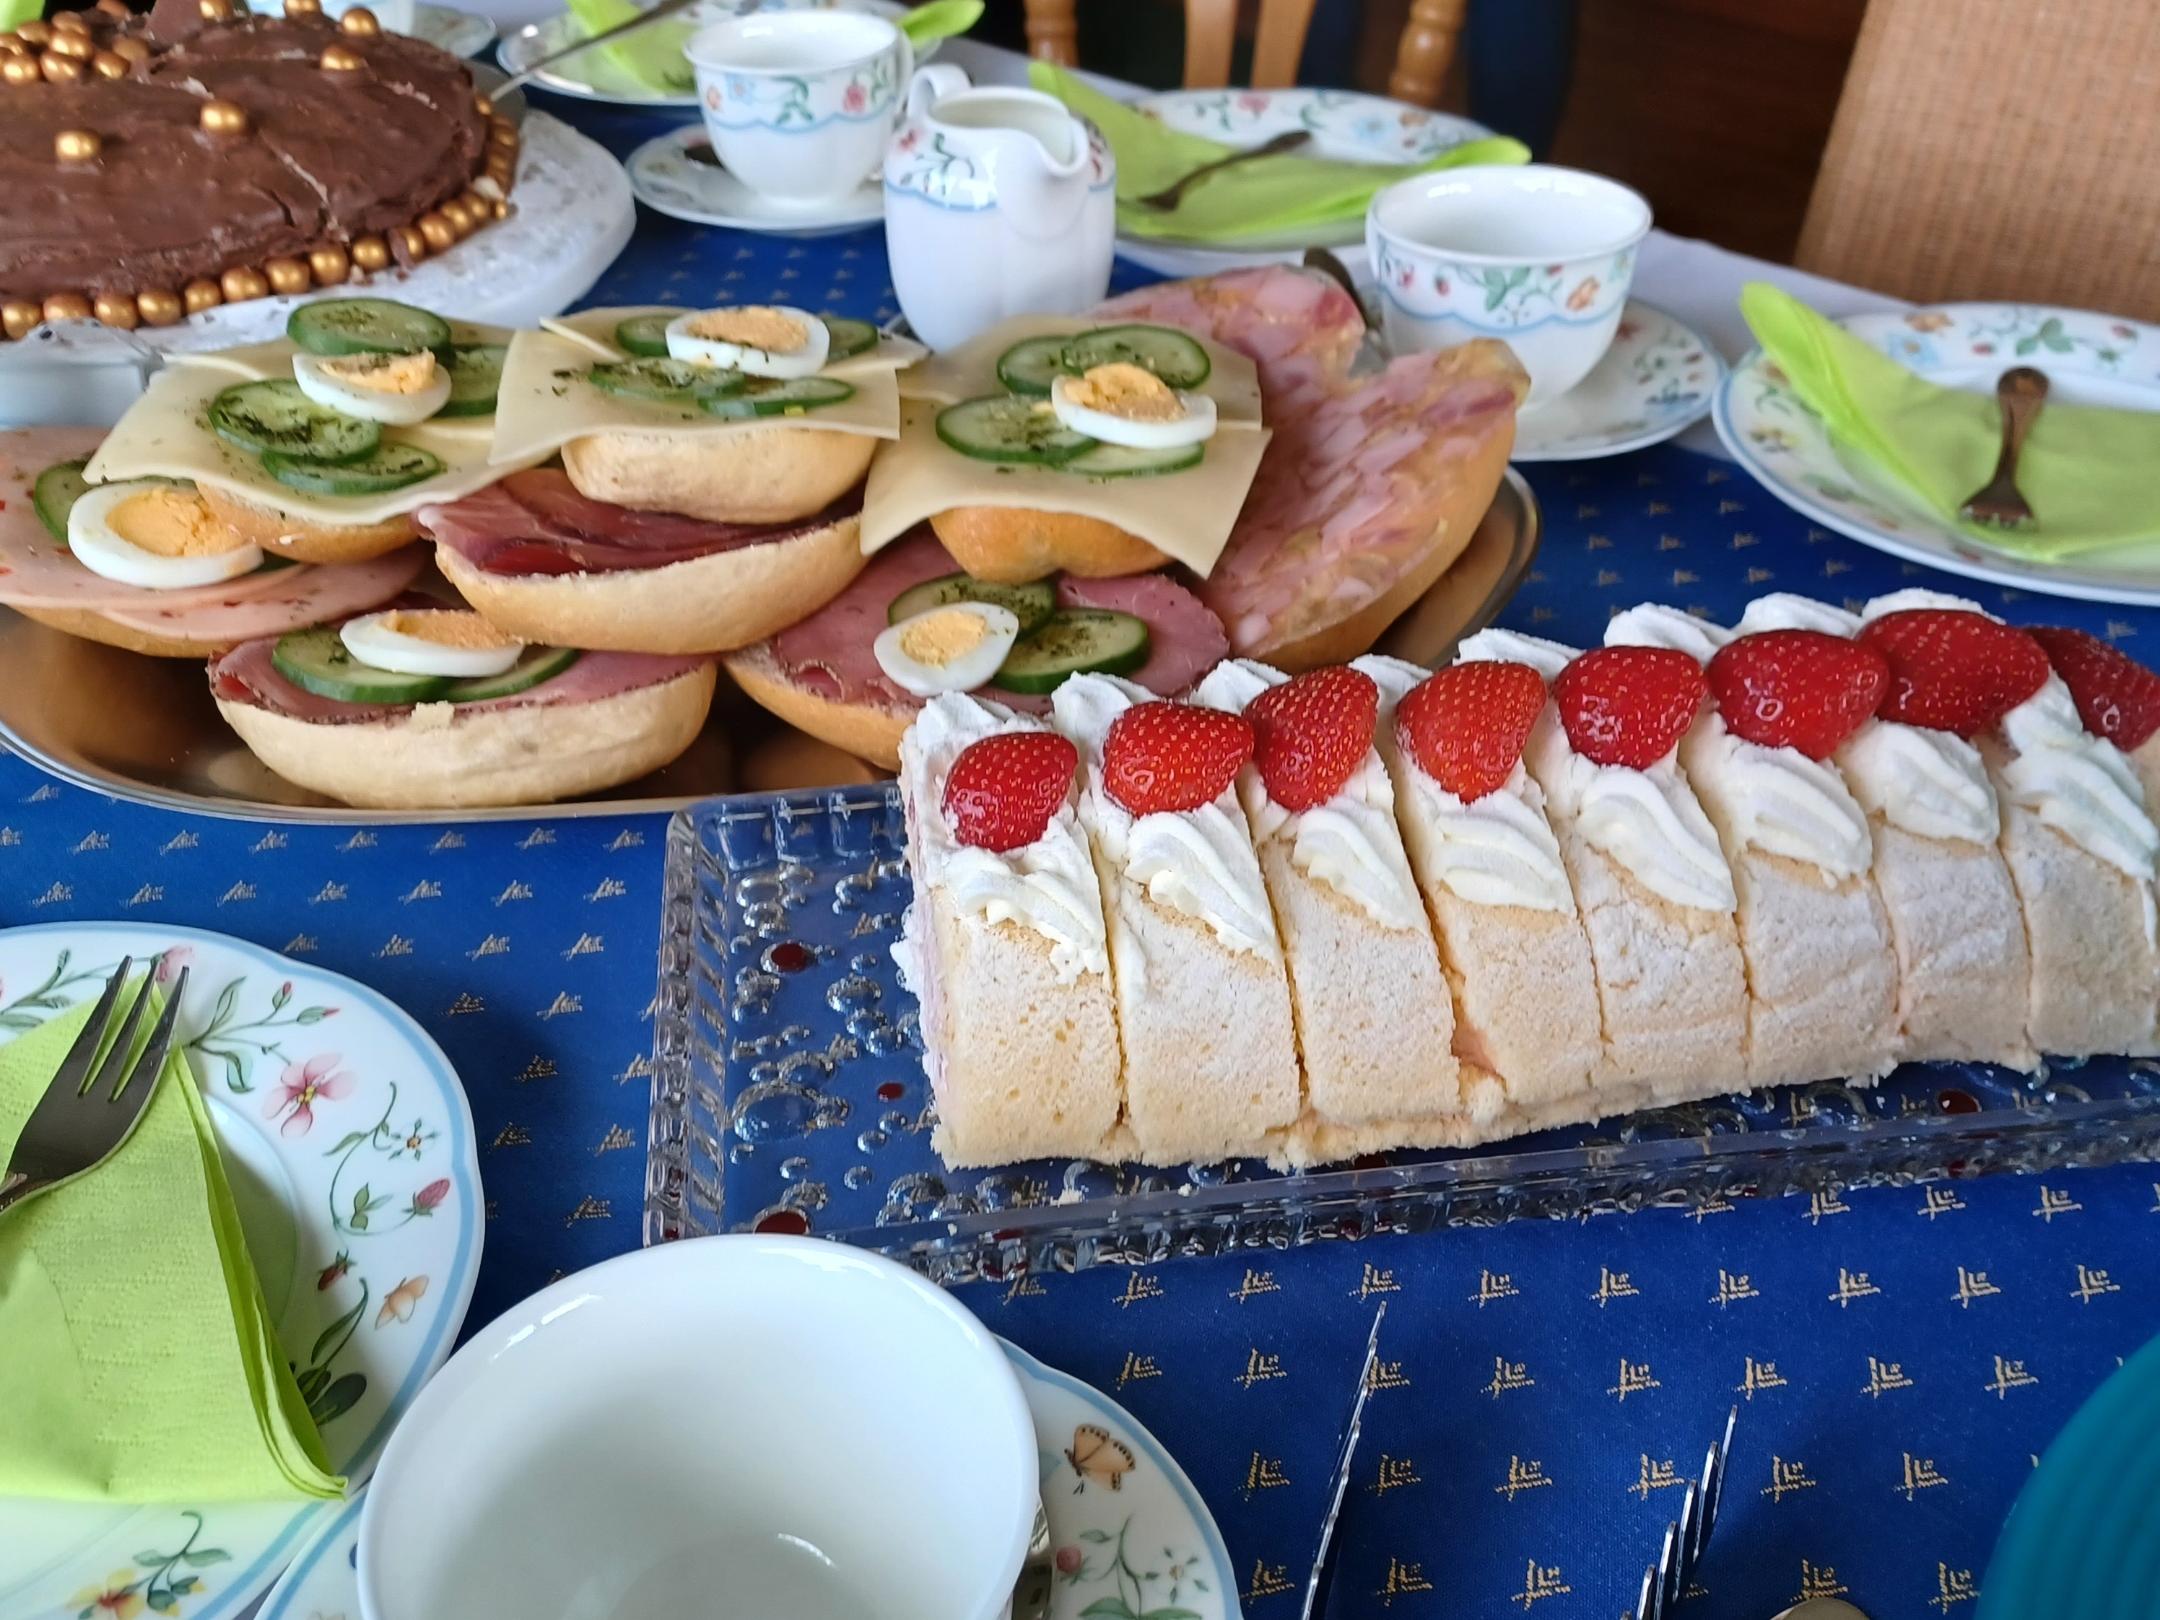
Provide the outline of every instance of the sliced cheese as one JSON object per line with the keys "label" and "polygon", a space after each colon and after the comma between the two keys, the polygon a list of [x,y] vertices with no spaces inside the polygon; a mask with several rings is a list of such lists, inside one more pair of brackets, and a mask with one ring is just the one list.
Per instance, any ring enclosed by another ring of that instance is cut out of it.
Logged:
{"label": "sliced cheese", "polygon": [[[191,364],[169,366],[154,377],[144,395],[123,415],[92,458],[84,476],[94,483],[142,477],[168,477],[194,481],[298,518],[326,524],[367,525],[412,512],[422,505],[453,500],[496,481],[507,468],[491,460],[488,436],[474,433],[469,422],[383,428],[383,442],[413,444],[429,451],[445,463],[444,473],[394,491],[364,496],[318,496],[288,487],[266,473],[258,456],[219,438],[206,424],[208,405],[221,392],[242,379],[227,366]],[[543,451],[514,462],[517,467],[531,466],[546,457]]]}
{"label": "sliced cheese", "polygon": [[1212,570],[1228,538],[1271,435],[1264,429],[1218,433],[1208,441],[1202,463],[1181,472],[1096,480],[1043,467],[981,461],[950,449],[935,435],[934,420],[941,405],[929,400],[902,400],[900,440],[880,451],[868,473],[860,532],[862,549],[869,554],[939,512],[969,506],[1007,507],[1097,517],[1141,538],[1204,577]]}
{"label": "sliced cheese", "polygon": [[597,361],[589,337],[569,338],[547,331],[518,333],[511,343],[499,391],[492,455],[497,466],[528,465],[551,455],[572,439],[612,432],[663,432],[713,436],[776,425],[794,425],[892,439],[899,435],[899,400],[891,369],[878,369],[844,376],[856,391],[849,399],[792,416],[732,420],[715,417],[693,405],[686,407],[613,395],[585,380]]}
{"label": "sliced cheese", "polygon": [[[670,319],[690,311],[679,306],[621,306],[586,310],[570,315],[541,318],[541,329],[585,346],[597,357],[606,361],[626,357],[614,341],[615,328],[623,321],[644,316],[657,316]],[[922,344],[882,333],[877,347],[844,360],[832,361],[820,373],[852,381],[858,373],[870,371],[896,371],[915,364],[929,352]]]}
{"label": "sliced cheese", "polygon": [[[904,398],[919,398],[945,404],[1009,391],[997,375],[997,360],[1015,344],[1038,337],[1072,335],[1121,323],[1039,315],[1014,318],[953,349],[934,354],[902,374],[899,389]],[[1210,358],[1210,374],[1196,391],[1216,402],[1219,427],[1259,428],[1263,421],[1260,389],[1252,360],[1192,333]]]}
{"label": "sliced cheese", "polygon": [[[293,376],[293,357],[302,351],[288,338],[281,337],[260,343],[219,350],[175,353],[165,356],[167,366],[201,368],[225,371],[241,381]],[[452,343],[458,345],[491,344],[507,345],[515,334],[512,329],[467,322],[451,321]]]}

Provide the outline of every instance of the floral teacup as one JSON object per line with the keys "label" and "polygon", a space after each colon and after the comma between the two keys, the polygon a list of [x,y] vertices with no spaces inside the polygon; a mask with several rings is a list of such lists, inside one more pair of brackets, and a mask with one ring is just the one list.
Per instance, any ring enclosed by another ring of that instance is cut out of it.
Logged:
{"label": "floral teacup", "polygon": [[1638,193],[1606,178],[1547,165],[1465,167],[1411,178],[1379,192],[1368,209],[1367,246],[1382,302],[1384,334],[1394,352],[1447,348],[1479,336],[1508,342],[1532,379],[1526,410],[1556,399],[1588,374],[1612,342],[1625,304],[1638,245],[1651,226],[1651,208]]}
{"label": "floral teacup", "polygon": [[752,189],[778,202],[820,202],[851,193],[876,171],[901,110],[901,93],[915,70],[913,52],[905,36],[889,21],[862,12],[831,11],[753,12],[714,23],[694,35],[685,48],[695,74],[704,123],[721,164]]}

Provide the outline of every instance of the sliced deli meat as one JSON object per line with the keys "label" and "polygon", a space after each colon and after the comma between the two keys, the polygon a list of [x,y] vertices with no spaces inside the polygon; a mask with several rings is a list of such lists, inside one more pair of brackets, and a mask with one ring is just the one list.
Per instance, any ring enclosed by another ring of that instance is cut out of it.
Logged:
{"label": "sliced deli meat", "polygon": [[1503,476],[1527,377],[1505,345],[1480,339],[1443,352],[1410,354],[1363,378],[1350,372],[1364,330],[1355,303],[1335,282],[1317,273],[1278,265],[1145,289],[1103,305],[1102,314],[1193,329],[1254,359],[1274,439],[1220,558],[1200,587],[1201,596],[1221,616],[1236,653],[1296,669],[1360,654],[1466,546]]}
{"label": "sliced deli meat", "polygon": [[510,578],[646,570],[794,537],[853,518],[861,509],[861,491],[852,492],[823,512],[785,524],[727,524],[667,513],[639,511],[583,496],[560,468],[517,471],[489,487],[451,503],[422,507],[416,516],[422,531],[478,569]]}
{"label": "sliced deli meat", "polygon": [[295,566],[252,576],[275,588],[237,596],[231,593],[178,605],[164,599],[174,595],[198,593],[144,592],[149,601],[101,610],[113,623],[150,633],[180,635],[202,644],[235,643],[324,622],[346,619],[387,603],[409,587],[427,561],[422,548],[407,546],[364,562],[329,566]]}

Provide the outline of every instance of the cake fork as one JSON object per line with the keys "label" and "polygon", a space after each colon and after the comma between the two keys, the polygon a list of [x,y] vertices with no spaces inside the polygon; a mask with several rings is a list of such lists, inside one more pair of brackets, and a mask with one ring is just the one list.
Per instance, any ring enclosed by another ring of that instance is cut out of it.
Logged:
{"label": "cake fork", "polygon": [[1737,1406],[1730,1408],[1721,1438],[1708,1449],[1700,1479],[1688,1483],[1679,1520],[1667,1526],[1656,1563],[1646,1570],[1635,1610],[1635,1620],[1664,1620],[1686,1594],[1695,1565],[1705,1551],[1717,1515],[1737,1413]]}
{"label": "cake fork", "polygon": [[1960,508],[1960,516],[1974,523],[2005,529],[2022,528],[2034,522],[2035,513],[2017,488],[2015,475],[2023,443],[2049,392],[2047,375],[2033,367],[2021,366],[2004,371],[1998,380],[1996,394],[2001,416],[2001,444],[1998,460],[1989,482],[1969,497]]}

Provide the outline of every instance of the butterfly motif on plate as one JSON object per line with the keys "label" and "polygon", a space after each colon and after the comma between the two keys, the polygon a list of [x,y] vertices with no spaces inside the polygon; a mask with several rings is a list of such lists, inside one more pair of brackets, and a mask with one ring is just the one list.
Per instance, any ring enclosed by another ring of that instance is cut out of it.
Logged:
{"label": "butterfly motif on plate", "polygon": [[1090,1482],[1105,1486],[1113,1491],[1120,1490],[1123,1476],[1135,1467],[1135,1458],[1130,1448],[1100,1426],[1084,1424],[1075,1428],[1071,1445],[1063,1454],[1078,1478],[1074,1494],[1082,1492]]}

